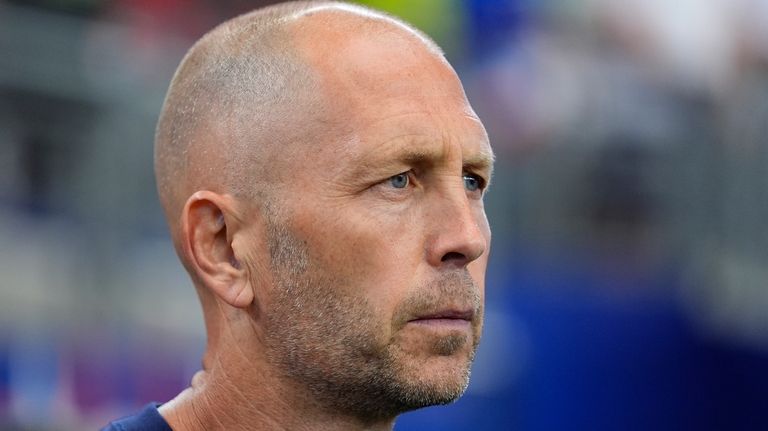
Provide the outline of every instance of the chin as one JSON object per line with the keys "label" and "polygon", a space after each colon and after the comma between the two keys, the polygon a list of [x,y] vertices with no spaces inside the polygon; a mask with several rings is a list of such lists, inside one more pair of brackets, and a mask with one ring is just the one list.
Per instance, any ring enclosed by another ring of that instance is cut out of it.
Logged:
{"label": "chin", "polygon": [[435,405],[447,404],[457,400],[466,390],[469,382],[472,352],[460,351],[448,356],[440,355],[432,356],[426,359],[420,358],[414,358],[406,375],[401,376],[403,385],[409,389],[402,393],[407,396],[405,400],[409,410]]}

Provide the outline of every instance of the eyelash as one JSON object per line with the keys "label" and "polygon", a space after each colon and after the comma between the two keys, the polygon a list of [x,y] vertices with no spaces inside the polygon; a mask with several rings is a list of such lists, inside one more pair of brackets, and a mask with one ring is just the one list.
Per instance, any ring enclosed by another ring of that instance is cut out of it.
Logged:
{"label": "eyelash", "polygon": [[[395,189],[404,189],[412,185],[413,181],[412,177],[413,173],[410,169],[409,171],[402,172],[392,176],[386,179],[383,183],[389,182]],[[462,175],[462,180],[466,182],[466,178],[471,178],[477,181],[477,189],[467,191],[473,192],[478,191],[482,194],[485,190],[487,185],[487,181],[480,175],[470,172],[464,172]],[[405,184],[401,187],[394,187],[393,180],[400,176],[405,176]]]}
{"label": "eyelash", "polygon": [[462,179],[469,177],[473,178],[477,181],[478,185],[477,191],[481,192],[479,193],[484,193],[485,190],[487,185],[487,180],[486,182],[485,178],[480,175],[470,172],[464,172],[462,176]]}
{"label": "eyelash", "polygon": [[[392,176],[387,179],[394,188],[402,189],[406,188],[411,185],[412,181],[411,176],[411,171],[406,171]],[[405,183],[403,187],[394,187],[394,182],[393,182],[396,178],[401,176],[405,176]]]}

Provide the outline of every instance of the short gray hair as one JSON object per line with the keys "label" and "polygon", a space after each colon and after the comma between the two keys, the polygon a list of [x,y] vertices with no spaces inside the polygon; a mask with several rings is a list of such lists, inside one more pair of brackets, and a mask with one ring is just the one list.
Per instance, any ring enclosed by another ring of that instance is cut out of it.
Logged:
{"label": "short gray hair", "polygon": [[368,21],[385,21],[416,36],[433,52],[443,54],[432,40],[418,30],[396,18],[366,7],[338,2],[299,1],[278,4],[241,15],[216,27],[193,45],[181,62],[172,80],[162,110],[155,134],[155,171],[159,195],[169,221],[174,224],[188,195],[201,188],[220,187],[226,192],[256,194],[263,188],[258,183],[259,174],[270,165],[269,155],[258,149],[268,144],[279,144],[298,139],[306,132],[286,125],[302,115],[322,111],[322,101],[318,99],[317,77],[296,50],[286,22],[301,23],[299,18],[326,10],[348,11]]}

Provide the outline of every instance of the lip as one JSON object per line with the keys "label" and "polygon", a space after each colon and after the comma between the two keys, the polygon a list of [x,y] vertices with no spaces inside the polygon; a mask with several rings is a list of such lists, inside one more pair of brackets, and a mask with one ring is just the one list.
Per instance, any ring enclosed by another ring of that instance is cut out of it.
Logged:
{"label": "lip", "polygon": [[442,310],[434,312],[430,312],[423,314],[418,315],[417,317],[410,321],[422,320],[441,319],[464,320],[471,321],[473,317],[474,313],[470,308],[466,310]]}
{"label": "lip", "polygon": [[462,326],[471,322],[474,317],[474,313],[472,309],[462,310],[456,310],[449,309],[430,312],[418,315],[413,319],[409,320],[409,323],[428,325],[448,325],[453,326],[458,325]]}

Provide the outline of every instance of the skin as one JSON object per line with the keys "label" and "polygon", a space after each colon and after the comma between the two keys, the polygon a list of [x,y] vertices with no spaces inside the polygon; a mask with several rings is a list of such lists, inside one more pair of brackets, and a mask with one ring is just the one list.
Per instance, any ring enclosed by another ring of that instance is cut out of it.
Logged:
{"label": "skin", "polygon": [[[293,157],[273,158],[274,194],[279,197],[272,206],[226,192],[213,186],[194,192],[185,200],[178,223],[172,223],[177,248],[201,295],[209,341],[202,367],[189,388],[159,410],[174,430],[247,429],[305,430],[391,429],[398,412],[422,406],[389,404],[375,412],[371,404],[352,404],[367,393],[333,397],[327,386],[391,365],[387,380],[415,393],[443,394],[445,403],[458,396],[467,384],[468,369],[481,333],[484,278],[491,235],[480,190],[470,190],[467,181],[489,182],[493,155],[484,128],[467,101],[458,78],[446,61],[408,31],[383,21],[373,21],[348,12],[330,10],[305,16],[292,34],[298,50],[318,76],[324,108],[313,121],[324,126],[313,141],[273,150]],[[360,29],[354,33],[334,31],[333,20],[348,27],[350,19]],[[353,372],[345,376],[347,363]]]}

